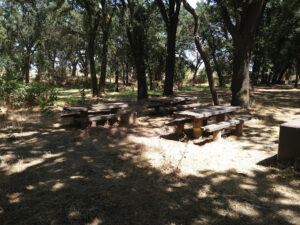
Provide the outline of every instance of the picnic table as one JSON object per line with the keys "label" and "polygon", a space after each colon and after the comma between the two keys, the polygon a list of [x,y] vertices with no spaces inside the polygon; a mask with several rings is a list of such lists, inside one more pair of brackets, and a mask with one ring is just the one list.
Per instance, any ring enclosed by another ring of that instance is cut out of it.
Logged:
{"label": "picnic table", "polygon": [[173,112],[174,111],[186,109],[193,108],[200,106],[200,104],[192,103],[195,105],[189,104],[186,103],[193,101],[191,100],[197,100],[197,97],[160,97],[158,98],[153,98],[149,99],[150,105],[149,103],[148,108],[154,108],[156,113],[158,114],[160,111],[164,111],[168,110]]}
{"label": "picnic table", "polygon": [[126,103],[117,102],[113,103],[104,103],[85,106],[73,107],[64,107],[64,114],[61,115],[62,118],[71,117],[73,117],[75,122],[77,122],[83,125],[90,122],[93,128],[94,127],[95,127],[98,121],[103,120],[115,119],[119,117],[121,117],[125,122],[125,119],[128,123],[132,123],[130,121],[135,114],[129,110],[128,109],[128,104]]}
{"label": "picnic table", "polygon": [[[207,125],[207,124],[207,119],[211,117],[216,116],[216,121],[220,127],[219,123],[223,123],[221,122],[225,120],[225,115],[229,113],[237,111],[241,107],[237,106],[210,106],[210,107],[194,109],[190,110],[186,110],[178,112],[174,112],[174,114],[178,117],[184,117],[190,119],[192,119],[193,123],[193,133],[195,138],[199,138],[202,137],[203,126]],[[209,127],[208,131],[212,131],[217,128],[211,126],[212,125],[208,125]],[[224,121],[222,127],[226,128],[225,127]],[[216,133],[216,135],[220,135],[220,133]],[[239,122],[235,122],[233,123],[237,123]]]}

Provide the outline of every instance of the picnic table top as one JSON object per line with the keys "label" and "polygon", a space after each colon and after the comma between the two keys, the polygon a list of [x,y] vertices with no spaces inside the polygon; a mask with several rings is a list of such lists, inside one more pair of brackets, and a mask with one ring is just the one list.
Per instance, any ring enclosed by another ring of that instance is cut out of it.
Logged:
{"label": "picnic table top", "polygon": [[238,106],[210,106],[210,107],[194,109],[190,110],[186,110],[178,112],[174,112],[175,115],[186,117],[190,117],[198,119],[205,118],[217,115],[233,112],[241,108]]}
{"label": "picnic table top", "polygon": [[114,109],[128,108],[128,104],[126,103],[116,102],[114,103],[104,103],[96,104],[88,106],[76,107],[64,107],[64,110],[69,111],[80,111],[87,112],[85,111],[94,112],[100,111],[98,112],[104,111],[108,111]]}
{"label": "picnic table top", "polygon": [[163,104],[179,104],[189,100],[195,100],[198,98],[196,97],[157,97],[155,98],[149,99],[150,102]]}

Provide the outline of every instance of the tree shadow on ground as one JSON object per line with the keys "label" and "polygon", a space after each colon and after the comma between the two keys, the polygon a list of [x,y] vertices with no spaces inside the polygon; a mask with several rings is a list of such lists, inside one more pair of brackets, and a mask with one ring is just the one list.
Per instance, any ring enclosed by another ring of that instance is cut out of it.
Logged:
{"label": "tree shadow on ground", "polygon": [[[23,139],[18,142],[6,143],[5,152],[0,153],[10,155],[0,168],[0,224],[144,224],[296,224],[294,214],[300,213],[299,205],[284,202],[287,196],[273,189],[273,183],[279,181],[272,178],[272,171],[254,171],[252,176],[230,170],[224,172],[204,171],[199,172],[199,176],[181,176],[175,172],[166,174],[159,170],[152,167],[142,156],[146,146],[125,140],[131,129],[105,128],[90,128],[83,130],[71,129],[63,130],[59,128],[48,127],[44,128],[35,127],[36,133]],[[291,212],[289,217],[283,215],[282,210]],[[44,134],[44,129],[49,132]]]}

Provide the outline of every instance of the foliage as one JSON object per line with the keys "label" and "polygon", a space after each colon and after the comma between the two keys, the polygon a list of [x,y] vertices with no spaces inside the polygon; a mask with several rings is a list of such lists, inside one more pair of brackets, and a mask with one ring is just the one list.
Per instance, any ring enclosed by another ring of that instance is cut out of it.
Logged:
{"label": "foliage", "polygon": [[43,107],[53,104],[57,99],[57,89],[51,85],[46,83],[34,82],[28,84],[24,84],[17,80],[0,77],[0,96],[2,96],[2,100],[7,104],[14,106],[35,105],[39,105]]}

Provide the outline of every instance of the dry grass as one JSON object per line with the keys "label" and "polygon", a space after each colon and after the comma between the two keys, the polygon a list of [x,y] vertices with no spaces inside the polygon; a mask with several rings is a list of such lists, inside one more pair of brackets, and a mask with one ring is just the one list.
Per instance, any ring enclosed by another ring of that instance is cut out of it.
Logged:
{"label": "dry grass", "polygon": [[[252,93],[252,109],[240,113],[250,115],[254,118],[246,124],[244,137],[229,136],[221,141],[202,144],[191,139],[189,131],[182,140],[170,140],[172,129],[163,126],[164,122],[171,118],[147,116],[141,113],[136,126],[128,127],[115,126],[80,129],[67,126],[60,120],[58,112],[40,113],[38,109],[22,110],[6,113],[9,116],[0,122],[0,224],[185,224],[300,224],[300,182],[291,167],[281,171],[272,164],[272,158],[277,152],[279,126],[282,122],[299,118],[300,98],[300,91],[293,89],[274,89],[260,88]],[[181,95],[197,95],[200,102],[210,104],[209,92],[182,92]],[[229,92],[220,92],[224,104],[228,102]],[[140,106],[133,106],[143,112]]]}

